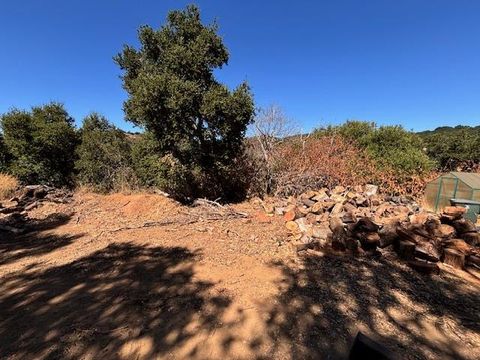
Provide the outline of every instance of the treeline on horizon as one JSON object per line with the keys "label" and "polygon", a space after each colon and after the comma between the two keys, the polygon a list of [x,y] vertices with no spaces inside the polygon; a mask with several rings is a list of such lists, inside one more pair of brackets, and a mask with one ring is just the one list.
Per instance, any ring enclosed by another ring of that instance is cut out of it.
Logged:
{"label": "treeline on horizon", "polygon": [[[30,111],[14,109],[0,116],[0,172],[12,175],[25,184],[46,184],[60,187],[86,186],[95,191],[105,192],[129,189],[152,188],[160,189],[183,201],[204,197],[226,201],[240,200],[249,195],[281,194],[286,195],[324,186],[377,183],[384,192],[399,194],[417,194],[436,171],[460,170],[477,171],[480,158],[480,127],[444,127],[421,133],[410,132],[399,126],[378,126],[372,122],[348,121],[342,125],[321,127],[304,136],[295,131],[281,109],[274,107],[256,111],[252,93],[247,83],[242,83],[232,90],[217,81],[213,72],[228,62],[229,54],[217,32],[217,24],[203,25],[198,7],[188,6],[184,11],[170,11],[165,25],[156,30],[144,25],[139,30],[140,49],[127,45],[114,59],[122,71],[123,88],[129,93],[123,107],[126,119],[144,130],[140,134],[132,135],[120,130],[99,113],[92,113],[83,119],[82,127],[76,129],[74,121],[62,104],[54,102],[40,106],[34,106]],[[245,137],[249,125],[254,129],[254,137]]]}

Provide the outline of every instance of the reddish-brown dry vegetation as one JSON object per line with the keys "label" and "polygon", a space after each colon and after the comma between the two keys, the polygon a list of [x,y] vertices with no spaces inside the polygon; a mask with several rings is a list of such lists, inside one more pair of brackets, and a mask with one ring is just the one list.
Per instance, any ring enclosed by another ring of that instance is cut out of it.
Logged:
{"label": "reddish-brown dry vegetation", "polygon": [[383,193],[394,195],[407,195],[420,198],[427,182],[439,175],[433,171],[422,175],[400,174],[393,169],[381,165],[368,154],[365,150],[360,148],[354,143],[340,136],[333,136],[311,137],[295,137],[284,141],[274,147],[270,154],[270,159],[275,186],[275,194],[282,195],[298,194],[310,189],[318,189],[322,187],[327,187],[331,188],[337,185],[349,186],[362,185],[373,183],[378,185]]}

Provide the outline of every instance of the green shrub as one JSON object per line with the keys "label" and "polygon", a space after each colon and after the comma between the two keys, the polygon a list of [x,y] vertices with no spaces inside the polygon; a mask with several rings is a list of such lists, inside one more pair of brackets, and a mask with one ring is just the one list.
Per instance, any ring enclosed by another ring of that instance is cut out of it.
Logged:
{"label": "green shrub", "polygon": [[73,120],[61,104],[51,103],[40,107],[33,107],[31,113],[15,109],[1,116],[0,123],[3,133],[5,147],[11,158],[7,167],[8,172],[14,175],[21,181],[25,183],[39,183],[59,186],[72,185],[76,145],[78,140]]}
{"label": "green shrub", "polygon": [[480,163],[480,126],[475,127],[463,126],[455,127],[441,127],[431,131],[426,131],[418,134],[423,139],[425,147],[429,156],[436,161],[440,170],[447,171],[455,170],[459,166],[461,167],[465,165],[470,166]]}
{"label": "green shrub", "polygon": [[0,173],[5,172],[7,172],[11,159],[11,155],[8,150],[5,144],[3,137],[3,136],[0,132]]}
{"label": "green shrub", "polygon": [[345,124],[318,129],[314,133],[316,136],[337,135],[352,142],[365,149],[367,152],[380,168],[393,171],[399,176],[407,176],[424,174],[433,168],[434,164],[423,150],[423,143],[421,138],[414,133],[407,131],[402,126],[383,126],[377,127],[376,123],[361,121],[347,121]]}
{"label": "green shrub", "polygon": [[252,179],[249,175],[253,174],[253,169],[246,156],[236,157],[227,167],[220,164],[213,164],[211,172],[198,165],[185,165],[171,154],[162,155],[161,146],[155,136],[147,131],[134,141],[132,148],[132,160],[136,175],[142,186],[161,189],[177,199],[187,203],[197,197],[202,196],[217,199],[235,201],[243,199],[246,195]]}
{"label": "green shrub", "polygon": [[314,132],[316,136],[322,136],[326,135],[328,136],[339,135],[348,140],[353,141],[359,145],[365,147],[368,145],[370,136],[376,131],[377,127],[374,122],[349,120],[343,124],[338,126],[333,126],[331,125],[324,128],[318,129]]}
{"label": "green shrub", "polygon": [[179,199],[186,200],[194,195],[194,190],[192,178],[192,174],[171,155],[160,155],[158,142],[152,133],[146,132],[134,141],[132,148],[132,157],[135,173],[142,186],[147,187],[158,188],[166,192]]}
{"label": "green shrub", "polygon": [[399,174],[404,175],[422,174],[432,170],[433,163],[424,152],[421,139],[415,134],[407,131],[400,126],[381,126],[371,133],[366,139],[366,150],[383,166],[390,167]]}
{"label": "green shrub", "polygon": [[[166,24],[157,30],[145,25],[139,29],[139,40],[141,45],[138,50],[130,46],[125,46],[122,52],[114,59],[123,71],[123,85],[128,94],[124,107],[126,119],[143,128],[157,141],[150,153],[142,153],[139,176],[147,183],[163,184],[181,197],[221,197],[226,199],[237,195],[231,192],[237,185],[235,176],[229,176],[235,172],[234,165],[243,156],[243,142],[248,124],[252,123],[254,112],[253,98],[248,85],[242,82],[234,91],[216,80],[215,71],[227,63],[229,55],[216,26],[202,24],[198,8],[190,5],[183,11],[173,11],[169,13]],[[174,177],[166,184],[159,179],[168,175]],[[156,169],[157,173],[143,174],[148,168]]]}
{"label": "green shrub", "polygon": [[134,179],[131,167],[131,150],[130,143],[125,133],[109,123],[106,118],[96,113],[92,113],[85,118],[80,133],[81,142],[77,149],[78,158],[75,165],[78,175],[79,184],[90,186],[95,191],[106,192],[114,190],[121,190],[129,186]]}

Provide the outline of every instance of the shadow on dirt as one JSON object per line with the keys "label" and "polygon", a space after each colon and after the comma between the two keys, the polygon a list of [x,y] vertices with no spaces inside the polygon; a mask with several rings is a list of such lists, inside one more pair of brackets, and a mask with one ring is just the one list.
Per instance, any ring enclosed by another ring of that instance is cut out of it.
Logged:
{"label": "shadow on dirt", "polygon": [[7,231],[0,231],[0,265],[4,265],[21,259],[26,257],[43,255],[68,245],[83,235],[67,236],[61,236],[49,234],[41,234],[40,231],[50,230],[60,226],[66,223],[71,219],[71,215],[60,213],[54,213],[41,220],[21,217],[12,221],[11,217],[10,219],[0,221],[0,225],[7,225],[24,231],[24,234],[17,234]]}
{"label": "shadow on dirt", "polygon": [[208,294],[213,284],[194,279],[193,264],[198,255],[180,247],[167,248],[161,247],[150,248],[127,243],[111,245],[97,252],[69,264],[41,271],[33,270],[6,276],[0,286],[0,358],[12,356],[25,359],[42,357],[67,359],[90,358],[149,358],[166,355],[174,348],[180,346],[199,331],[210,331],[231,301],[226,297]]}
{"label": "shadow on dirt", "polygon": [[[468,286],[459,279],[447,274],[430,277],[415,273],[398,262],[385,259],[358,259],[329,256],[315,259],[305,259],[303,269],[297,270],[283,263],[273,264],[282,270],[283,280],[279,285],[281,290],[277,303],[270,308],[267,324],[268,336],[274,343],[273,355],[288,343],[293,358],[305,359],[346,358],[356,332],[361,330],[385,346],[398,358],[448,358],[461,359],[465,357],[459,351],[459,344],[480,351],[478,344],[470,344],[462,336],[466,331],[474,336],[480,332],[480,298],[479,287]],[[468,356],[476,357],[472,352],[467,351]],[[430,322],[424,320],[428,315]]]}
{"label": "shadow on dirt", "polygon": [[45,234],[32,236],[31,234],[18,237],[9,237],[5,236],[5,237],[0,236],[0,265],[3,265],[14,262],[26,257],[37,256],[43,255],[68,245],[77,239],[82,237],[82,235],[66,236],[51,235]]}

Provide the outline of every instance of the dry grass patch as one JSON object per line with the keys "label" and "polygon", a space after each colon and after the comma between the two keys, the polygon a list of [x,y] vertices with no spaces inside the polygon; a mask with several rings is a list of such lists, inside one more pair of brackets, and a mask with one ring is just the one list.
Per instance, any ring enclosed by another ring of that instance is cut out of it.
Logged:
{"label": "dry grass patch", "polygon": [[4,200],[12,196],[16,190],[18,188],[19,184],[18,180],[14,177],[10,175],[0,173],[0,200]]}

